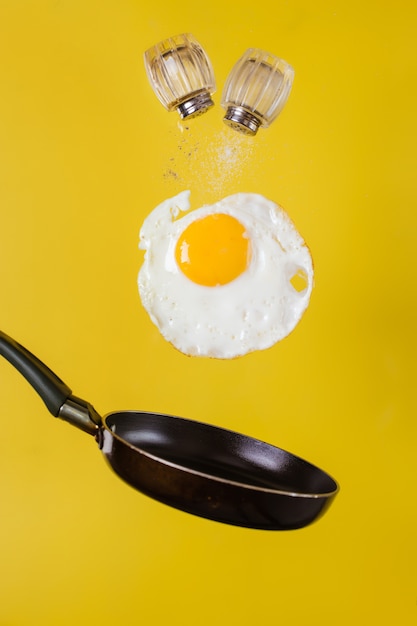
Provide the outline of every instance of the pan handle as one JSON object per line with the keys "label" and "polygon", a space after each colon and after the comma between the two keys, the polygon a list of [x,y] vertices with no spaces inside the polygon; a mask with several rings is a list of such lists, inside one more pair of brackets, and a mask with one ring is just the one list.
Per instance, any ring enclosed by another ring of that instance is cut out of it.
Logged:
{"label": "pan handle", "polygon": [[58,416],[60,409],[67,399],[71,396],[72,392],[68,386],[42,362],[25,348],[16,341],[0,330],[0,354],[8,360],[24,377],[28,381],[41,397],[52,415]]}
{"label": "pan handle", "polygon": [[101,422],[101,418],[89,403],[72,395],[71,389],[53,372],[41,361],[23,346],[0,330],[0,355],[10,362],[24,377],[41,397],[49,411],[52,415],[63,419],[91,434],[95,434]]}

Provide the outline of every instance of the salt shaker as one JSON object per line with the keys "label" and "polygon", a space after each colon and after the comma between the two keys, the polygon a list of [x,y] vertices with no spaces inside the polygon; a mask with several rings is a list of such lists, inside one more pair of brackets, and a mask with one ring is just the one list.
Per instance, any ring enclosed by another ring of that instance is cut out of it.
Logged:
{"label": "salt shaker", "polygon": [[187,33],[171,37],[155,45],[146,51],[144,55],[145,67],[149,81],[157,97],[168,111],[177,110],[182,119],[194,117],[207,111],[213,104],[211,96],[215,91],[215,80],[211,63],[206,53],[191,33]]}
{"label": "salt shaker", "polygon": [[247,135],[255,135],[260,127],[268,127],[276,118],[283,108],[291,91],[294,75],[294,70],[287,62],[263,50],[251,48],[247,50],[234,66],[226,80],[222,95],[221,104],[226,110],[224,122],[236,130]]}

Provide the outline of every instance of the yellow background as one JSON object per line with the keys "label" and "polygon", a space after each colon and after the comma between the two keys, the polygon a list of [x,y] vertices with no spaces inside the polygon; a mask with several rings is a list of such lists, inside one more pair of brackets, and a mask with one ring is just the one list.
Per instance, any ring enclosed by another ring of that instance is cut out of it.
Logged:
{"label": "yellow background", "polygon": [[[156,503],[123,484],[106,466],[92,438],[51,417],[33,390],[6,361],[0,363],[1,452],[0,457],[0,625],[5,626],[96,624],[242,625],[282,623],[296,625],[417,624],[416,472],[417,462],[415,321],[416,313],[416,41],[415,2],[295,1],[181,3],[132,0],[0,0],[0,261],[1,327],[34,352],[101,412],[123,409],[153,410],[185,416],[244,432],[293,451],[330,472],[342,488],[328,513],[313,526],[284,534],[235,528],[196,518]],[[189,359],[165,343],[141,306],[135,281],[143,254],[136,248],[142,220],[160,201],[184,189],[191,189],[193,207],[237,191],[259,192],[283,205],[308,243],[315,262],[315,287],[309,308],[296,331],[272,349],[229,362]],[[245,143],[236,133],[226,137],[241,152],[233,171],[220,168],[217,147],[225,139],[219,95],[227,73],[245,48],[261,47],[286,59],[296,70],[294,88],[285,109],[271,127]],[[169,35],[191,31],[206,49],[214,65],[218,86],[213,110],[181,130],[177,113],[167,113],[149,88],[142,61],[143,50]]]}

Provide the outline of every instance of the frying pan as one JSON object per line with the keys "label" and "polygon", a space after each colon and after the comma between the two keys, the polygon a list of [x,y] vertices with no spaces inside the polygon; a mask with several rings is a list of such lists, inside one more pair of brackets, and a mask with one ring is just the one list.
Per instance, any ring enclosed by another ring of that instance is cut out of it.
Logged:
{"label": "frying pan", "polygon": [[71,389],[41,361],[16,341],[0,331],[0,352],[26,379],[39,394],[51,414],[68,422],[94,436],[107,461],[115,472],[126,482],[143,493],[163,503],[198,516],[233,525],[266,530],[285,530],[301,528],[313,522],[326,511],[338,491],[338,485],[328,474],[302,459],[284,450],[261,441],[235,432],[199,422],[169,415],[136,411],[113,412],[101,417],[91,404],[73,395]]}

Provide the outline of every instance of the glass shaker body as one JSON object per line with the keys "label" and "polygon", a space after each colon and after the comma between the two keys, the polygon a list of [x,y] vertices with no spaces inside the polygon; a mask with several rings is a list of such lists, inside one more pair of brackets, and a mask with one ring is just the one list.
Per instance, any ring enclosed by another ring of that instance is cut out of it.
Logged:
{"label": "glass shaker body", "polygon": [[227,110],[223,121],[239,132],[250,135],[255,135],[259,127],[268,127],[276,118],[283,108],[291,91],[294,75],[294,70],[287,62],[265,51],[251,48],[245,52],[232,69],[226,81],[222,95],[221,105]]}
{"label": "glass shaker body", "polygon": [[157,97],[168,111],[176,109],[182,118],[197,116],[203,113],[214,104],[210,95],[215,92],[215,82],[213,70],[208,56],[192,34],[187,33],[175,36],[162,41],[146,51],[144,57],[146,71],[150,83]]}

